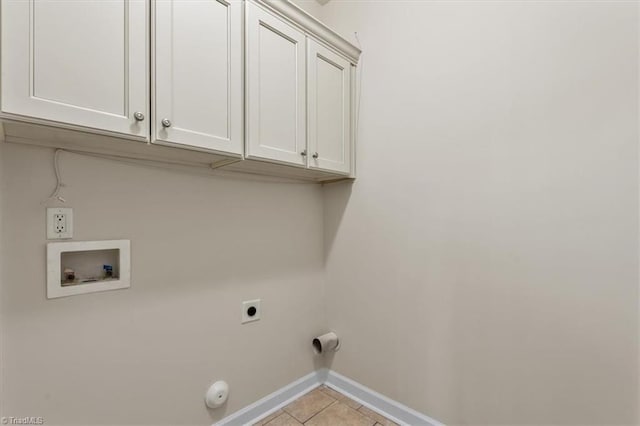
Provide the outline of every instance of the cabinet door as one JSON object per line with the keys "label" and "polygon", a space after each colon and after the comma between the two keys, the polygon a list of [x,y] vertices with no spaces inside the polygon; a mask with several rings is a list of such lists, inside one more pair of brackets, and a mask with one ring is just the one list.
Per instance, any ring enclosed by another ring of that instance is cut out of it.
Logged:
{"label": "cabinet door", "polygon": [[309,167],[348,174],[351,170],[352,141],[351,132],[351,66],[350,62],[332,51],[309,39],[308,44],[309,59],[308,64],[308,120],[309,142]]}
{"label": "cabinet door", "polygon": [[236,0],[155,0],[155,43],[154,48],[155,72],[154,77],[155,111],[153,120],[154,142],[191,146],[195,148],[242,154],[243,117],[242,90],[243,77],[242,62],[242,1]]}
{"label": "cabinet door", "polygon": [[273,160],[289,164],[306,165],[306,141],[305,44],[305,35],[249,1],[247,6],[247,131],[247,156]]}
{"label": "cabinet door", "polygon": [[2,112],[148,138],[149,131],[148,108],[148,9],[146,0],[75,1],[71,0],[1,0],[2,46]]}

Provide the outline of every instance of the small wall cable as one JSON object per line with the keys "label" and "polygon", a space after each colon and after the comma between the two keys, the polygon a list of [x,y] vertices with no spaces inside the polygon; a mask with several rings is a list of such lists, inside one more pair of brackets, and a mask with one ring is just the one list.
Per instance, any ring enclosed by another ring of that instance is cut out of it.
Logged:
{"label": "small wall cable", "polygon": [[45,200],[42,204],[55,200],[63,203],[67,202],[60,194],[62,188],[66,186],[62,181],[59,160],[60,156],[63,152],[80,156],[96,158],[125,164],[153,169],[159,169],[187,174],[204,177],[269,184],[310,185],[317,185],[317,182],[301,181],[293,179],[260,175],[257,178],[256,174],[248,172],[228,171],[217,169],[213,169],[209,164],[167,160],[151,159],[132,157],[126,155],[94,153],[82,151],[62,149],[56,149],[54,156],[54,168],[56,176],[56,186],[50,197]]}
{"label": "small wall cable", "polygon": [[61,175],[59,161],[60,156],[63,151],[62,149],[56,149],[54,155],[53,161],[54,169],[56,180],[56,185],[53,191],[49,197],[40,204],[45,204],[52,200],[58,201],[66,204],[66,199],[60,195],[61,190],[65,185],[62,180]]}

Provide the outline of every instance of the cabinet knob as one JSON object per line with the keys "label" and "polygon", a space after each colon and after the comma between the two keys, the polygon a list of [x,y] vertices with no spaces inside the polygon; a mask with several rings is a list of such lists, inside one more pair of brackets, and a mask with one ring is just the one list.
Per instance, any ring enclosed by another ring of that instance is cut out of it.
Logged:
{"label": "cabinet knob", "polygon": [[304,150],[299,154],[304,157],[305,156],[307,156],[307,151],[306,149]]}
{"label": "cabinet knob", "polygon": [[311,156],[315,159],[318,159],[319,155],[318,152],[316,152]]}
{"label": "cabinet knob", "polygon": [[136,121],[142,121],[146,118],[145,117],[143,113],[138,111],[139,112],[134,112],[133,116]]}
{"label": "cabinet knob", "polygon": [[162,119],[161,123],[163,127],[167,128],[171,127],[172,124],[170,120],[166,118],[164,119]]}

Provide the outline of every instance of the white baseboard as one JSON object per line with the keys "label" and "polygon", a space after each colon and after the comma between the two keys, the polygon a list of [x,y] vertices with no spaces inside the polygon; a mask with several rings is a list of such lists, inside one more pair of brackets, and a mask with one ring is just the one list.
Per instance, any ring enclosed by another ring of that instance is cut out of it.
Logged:
{"label": "white baseboard", "polygon": [[273,393],[217,422],[212,426],[230,426],[249,425],[253,424],[282,408],[306,393],[323,384],[345,395],[387,418],[401,425],[420,426],[445,426],[442,423],[395,401],[333,371],[326,369],[320,369],[303,377]]}
{"label": "white baseboard", "polygon": [[345,395],[387,418],[401,425],[420,426],[444,426],[444,424],[370,389],[352,380],[333,371],[328,371],[325,385]]}
{"label": "white baseboard", "polygon": [[250,425],[257,422],[283,407],[322,384],[326,378],[326,372],[319,371],[311,373],[276,391],[248,406],[226,417],[213,425],[216,426],[229,426]]}

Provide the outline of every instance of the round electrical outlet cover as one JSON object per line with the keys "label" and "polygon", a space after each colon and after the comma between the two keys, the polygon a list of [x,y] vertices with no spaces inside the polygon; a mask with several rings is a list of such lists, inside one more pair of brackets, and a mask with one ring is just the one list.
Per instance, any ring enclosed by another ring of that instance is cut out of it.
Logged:
{"label": "round electrical outlet cover", "polygon": [[227,400],[229,392],[229,386],[226,382],[221,380],[222,381],[217,381],[211,385],[206,394],[205,400],[206,404],[209,408],[217,408],[223,405]]}

